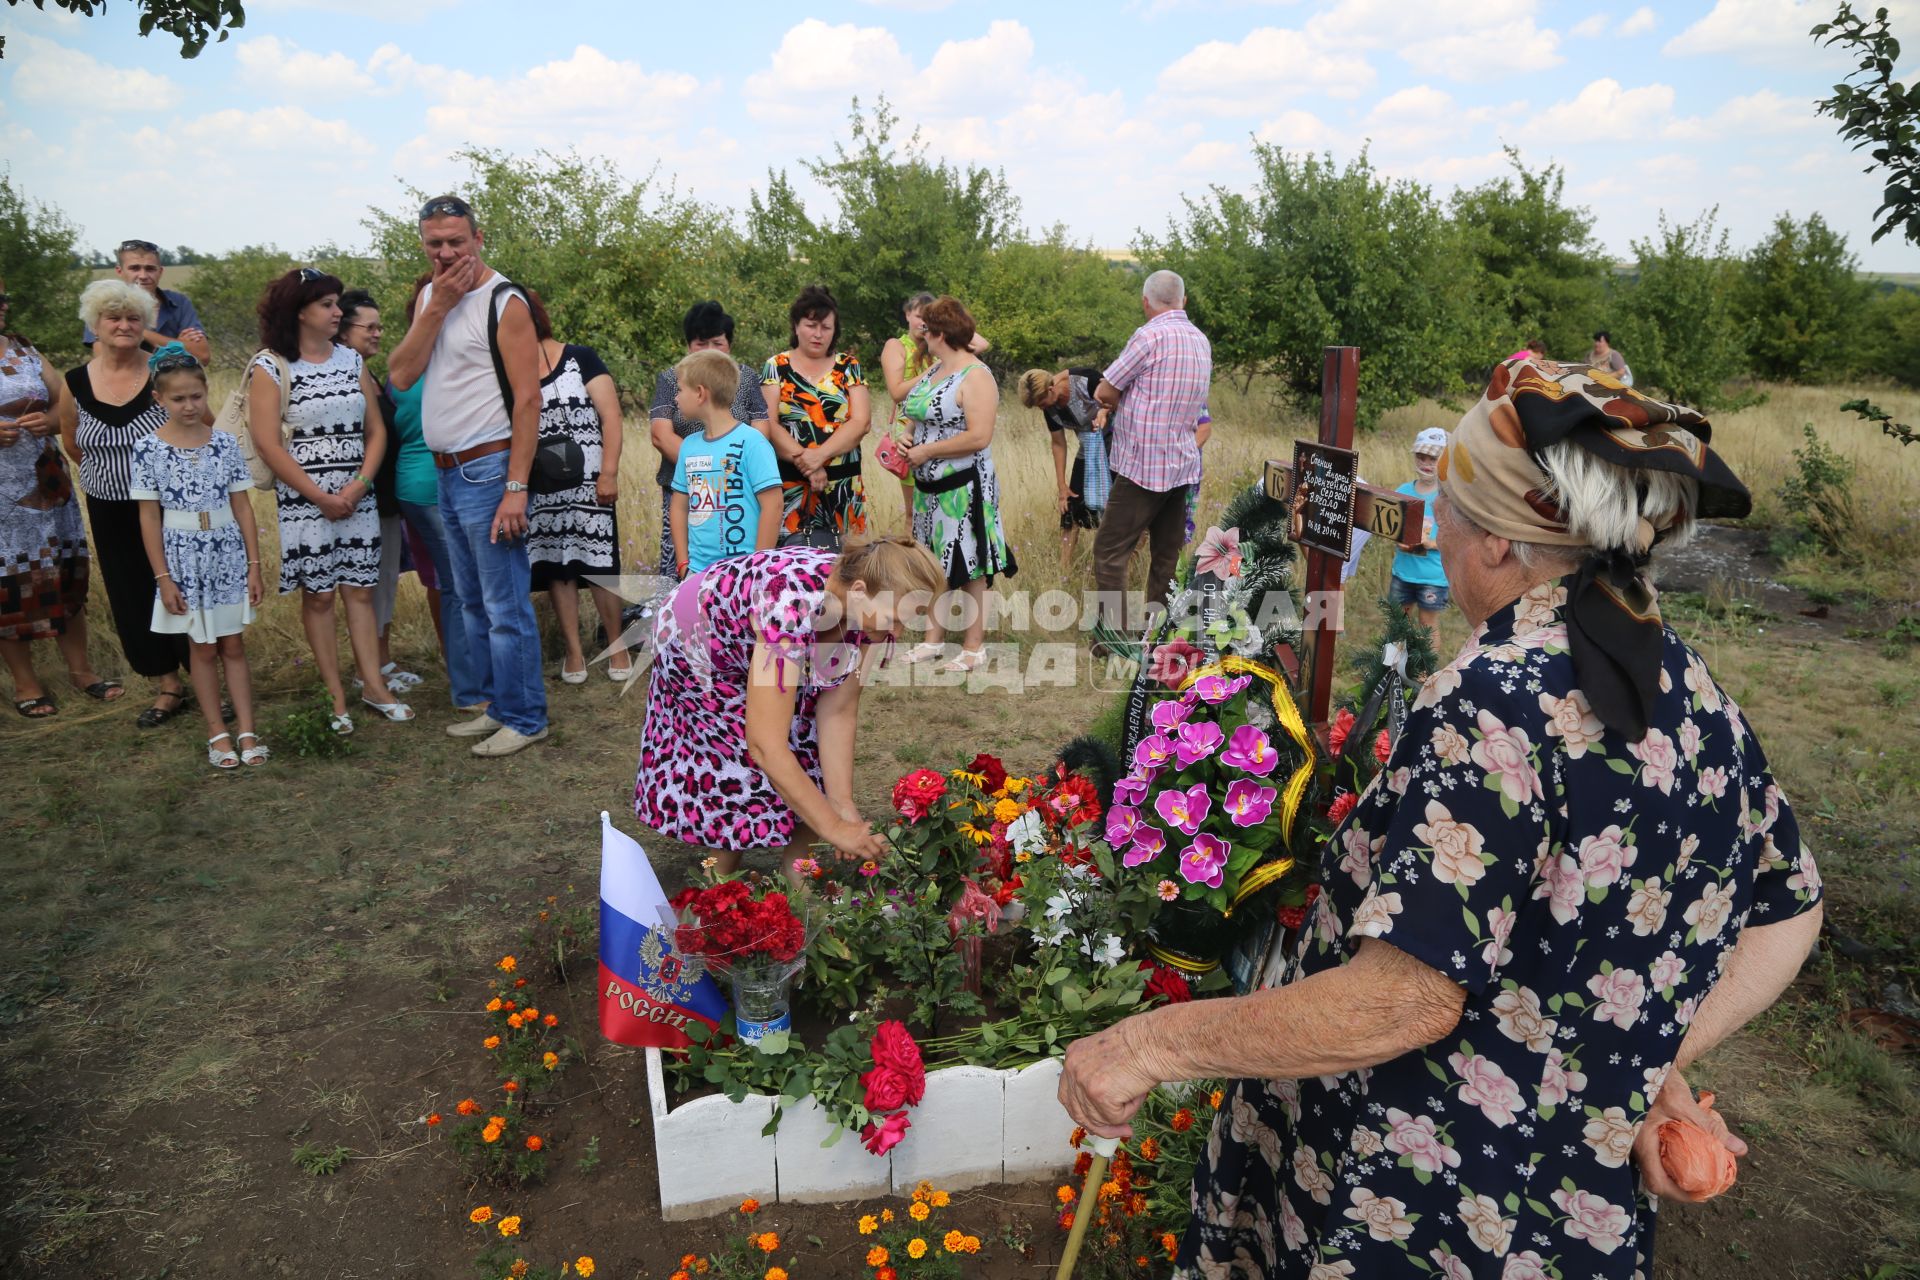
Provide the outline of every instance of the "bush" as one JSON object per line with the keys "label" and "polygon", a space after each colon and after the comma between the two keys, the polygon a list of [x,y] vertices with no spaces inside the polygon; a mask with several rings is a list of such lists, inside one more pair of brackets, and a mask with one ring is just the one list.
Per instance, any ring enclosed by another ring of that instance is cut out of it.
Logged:
{"label": "bush", "polygon": [[1811,422],[1803,427],[1805,446],[1793,451],[1797,471],[1781,484],[1776,492],[1785,508],[1787,525],[1801,535],[1797,541],[1814,543],[1829,554],[1844,551],[1855,520],[1851,486],[1856,464],[1838,454],[1822,440]]}
{"label": "bush", "polygon": [[1506,150],[1512,173],[1472,189],[1455,192],[1451,202],[1452,216],[1478,269],[1474,273],[1481,320],[1495,327],[1493,359],[1539,337],[1552,358],[1578,358],[1588,351],[1589,335],[1601,325],[1601,312],[1610,278],[1609,262],[1591,235],[1593,216],[1585,209],[1564,202],[1564,172],[1557,164],[1529,172],[1512,146]]}
{"label": "bush", "polygon": [[1857,277],[1857,258],[1848,250],[1845,236],[1832,230],[1817,213],[1798,223],[1789,214],[1778,217],[1770,233],[1748,253],[1739,271],[1734,297],[1736,320],[1747,333],[1747,363],[1755,376],[1780,381],[1817,381],[1841,375],[1855,367],[1860,338],[1867,327],[1865,310],[1872,287]]}
{"label": "bush", "polygon": [[1657,236],[1631,242],[1638,259],[1638,278],[1621,291],[1616,337],[1635,374],[1636,387],[1703,409],[1729,407],[1738,402],[1727,385],[1747,372],[1745,333],[1734,312],[1735,267],[1724,230],[1715,235],[1717,210],[1710,210],[1691,224],[1672,224],[1661,214]]}
{"label": "bush", "polygon": [[56,366],[77,363],[82,353],[77,297],[86,280],[85,271],[76,267],[77,230],[59,209],[27,199],[14,185],[10,176],[0,171],[0,277],[12,299],[8,328],[35,344]]}

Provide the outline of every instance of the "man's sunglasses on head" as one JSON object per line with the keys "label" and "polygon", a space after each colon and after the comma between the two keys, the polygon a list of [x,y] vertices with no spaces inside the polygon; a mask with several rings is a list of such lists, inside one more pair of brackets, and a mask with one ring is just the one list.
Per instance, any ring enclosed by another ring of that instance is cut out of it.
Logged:
{"label": "man's sunglasses on head", "polygon": [[452,197],[445,197],[428,201],[421,209],[419,217],[423,221],[433,217],[444,216],[458,217],[472,219],[472,208],[465,201]]}
{"label": "man's sunglasses on head", "polygon": [[123,253],[131,251],[146,252],[158,254],[160,249],[155,243],[141,239],[126,239],[118,246],[117,253]]}

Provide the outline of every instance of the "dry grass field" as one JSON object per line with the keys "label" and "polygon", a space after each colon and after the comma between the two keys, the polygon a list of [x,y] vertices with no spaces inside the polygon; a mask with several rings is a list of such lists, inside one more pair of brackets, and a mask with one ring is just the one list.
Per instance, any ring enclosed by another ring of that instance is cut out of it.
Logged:
{"label": "dry grass field", "polygon": [[[9,815],[0,914],[10,946],[0,973],[0,1254],[34,1277],[458,1275],[474,1249],[462,1216],[472,1188],[420,1118],[488,1086],[475,1043],[487,964],[504,950],[553,954],[556,939],[535,913],[591,910],[597,873],[597,812],[627,813],[642,702],[598,678],[576,689],[553,682],[554,738],[508,761],[478,762],[439,730],[451,720],[421,591],[407,581],[394,634],[395,655],[427,676],[415,725],[364,724],[348,757],[305,760],[285,751],[267,768],[228,778],[205,767],[197,719],[141,734],[130,723],[141,696],[105,709],[65,689],[50,645],[36,655],[62,706],[52,722],[0,721],[0,810]],[[1856,533],[1842,556],[1729,557],[1675,579],[1668,612],[1746,709],[1824,862],[1836,932],[1783,1005],[1704,1063],[1700,1075],[1755,1146],[1734,1193],[1708,1207],[1664,1211],[1657,1277],[1737,1280],[1753,1275],[1883,1280],[1920,1271],[1920,1084],[1901,1028],[1920,970],[1920,906],[1911,887],[1920,822],[1920,646],[1903,638],[1920,603],[1920,449],[1904,449],[1836,412],[1848,388],[1773,388],[1767,403],[1720,419],[1715,441],[1773,521],[1803,423],[1814,421],[1856,466]],[[562,950],[535,968],[580,1050],[551,1131],[559,1175],[525,1200],[535,1243],[577,1240],[609,1277],[664,1276],[682,1250],[713,1248],[719,1227],[656,1223],[649,1126],[634,1054],[597,1042],[590,995]],[[878,687],[863,701],[858,796],[874,812],[902,768],[992,749],[1028,769],[1096,718],[1105,699],[1082,689],[948,688]],[[1071,568],[1059,566],[1051,457],[1037,414],[1007,405],[994,449],[1024,590],[1086,586],[1088,540]],[[1217,396],[1199,524],[1312,424],[1223,386]],[[249,637],[268,739],[315,686],[294,600],[272,597]],[[623,470],[623,553],[634,566],[652,562],[658,512],[644,422],[629,423]],[[1409,479],[1411,436],[1458,413],[1426,403],[1394,413],[1361,443],[1363,473],[1378,485]],[[1016,1187],[957,1199],[998,1241],[1051,1236],[1043,1196]],[[769,1222],[793,1240],[826,1237],[805,1277],[832,1275],[850,1226],[783,1210]],[[867,485],[879,528],[900,527],[898,483],[869,462]],[[122,671],[102,600],[95,596],[94,651],[104,673]],[[1383,591],[1389,556],[1379,547],[1365,556],[1356,596]],[[294,1156],[315,1149],[343,1152],[337,1171],[318,1175]],[[1374,611],[1355,604],[1350,645],[1366,644]],[[257,496],[273,579],[272,499]],[[1920,395],[1875,395],[1912,421]],[[665,877],[682,874],[684,855],[655,845]],[[1465,636],[1450,614],[1444,643]]]}

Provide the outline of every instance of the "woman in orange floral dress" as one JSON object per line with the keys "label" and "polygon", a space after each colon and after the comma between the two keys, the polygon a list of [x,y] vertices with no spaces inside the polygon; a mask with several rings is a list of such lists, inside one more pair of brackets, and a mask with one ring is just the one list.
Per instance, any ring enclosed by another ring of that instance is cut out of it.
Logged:
{"label": "woman in orange floral dress", "polygon": [[824,285],[806,286],[790,308],[791,347],[766,362],[761,377],[777,428],[770,437],[779,457],[783,499],[782,542],[810,542],[814,545],[837,546],[842,538],[866,533],[867,515],[859,445],[870,424],[870,397],[859,361],[849,352],[834,353],[838,335],[838,304]]}

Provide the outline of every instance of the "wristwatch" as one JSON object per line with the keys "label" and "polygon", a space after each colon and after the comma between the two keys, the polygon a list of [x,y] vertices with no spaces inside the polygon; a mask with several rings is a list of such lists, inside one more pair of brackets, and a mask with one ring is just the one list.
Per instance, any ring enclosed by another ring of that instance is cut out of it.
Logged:
{"label": "wristwatch", "polygon": [[529,485],[525,483],[509,480],[505,482],[505,491],[509,493],[523,493],[529,491]]}

